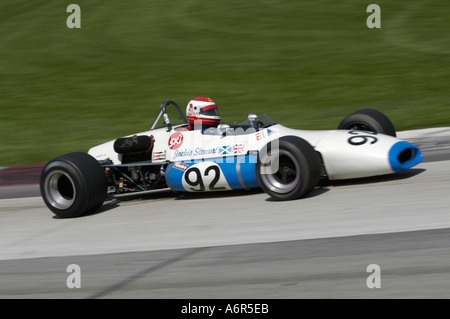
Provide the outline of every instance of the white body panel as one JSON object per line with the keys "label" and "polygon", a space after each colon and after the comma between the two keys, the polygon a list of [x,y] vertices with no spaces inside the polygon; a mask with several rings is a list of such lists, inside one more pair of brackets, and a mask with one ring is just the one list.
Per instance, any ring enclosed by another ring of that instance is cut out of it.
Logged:
{"label": "white body panel", "polygon": [[[254,151],[260,151],[268,142],[276,140],[284,136],[296,136],[302,138],[308,142],[321,154],[326,174],[329,179],[345,179],[366,177],[394,173],[389,157],[390,152],[393,146],[401,140],[387,135],[341,130],[323,131],[310,131],[290,129],[278,124],[257,132],[239,135],[229,135],[225,136],[204,134],[199,130],[189,131],[177,131],[175,127],[168,133],[166,127],[136,134],[141,135],[153,136],[155,142],[153,147],[152,156],[153,161],[162,162],[174,162],[223,157],[239,155]],[[121,164],[121,155],[116,153],[113,148],[114,140],[88,150],[89,154],[98,160],[105,160],[109,158],[115,164]]]}
{"label": "white body panel", "polygon": [[[391,149],[399,140],[393,137],[385,135],[370,135],[363,133],[351,134],[347,131],[330,131],[320,142],[315,148],[321,155],[323,159],[328,178],[332,180],[347,179],[389,174],[394,172],[389,161],[389,153]],[[376,137],[376,143],[372,143]],[[356,144],[350,144],[351,141]]]}

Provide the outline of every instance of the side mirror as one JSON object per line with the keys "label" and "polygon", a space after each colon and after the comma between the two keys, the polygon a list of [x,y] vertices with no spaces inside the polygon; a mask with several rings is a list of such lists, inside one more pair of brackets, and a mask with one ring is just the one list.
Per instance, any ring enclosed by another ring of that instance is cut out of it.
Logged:
{"label": "side mirror", "polygon": [[248,117],[248,121],[251,126],[254,130],[258,131],[257,124],[256,126],[256,121],[258,117],[256,114],[249,114]]}
{"label": "side mirror", "polygon": [[254,123],[257,119],[259,117],[255,114],[249,114],[248,116],[248,120],[250,124]]}
{"label": "side mirror", "polygon": [[217,126],[217,130],[220,135],[225,135],[230,129],[230,125],[226,124],[220,124]]}

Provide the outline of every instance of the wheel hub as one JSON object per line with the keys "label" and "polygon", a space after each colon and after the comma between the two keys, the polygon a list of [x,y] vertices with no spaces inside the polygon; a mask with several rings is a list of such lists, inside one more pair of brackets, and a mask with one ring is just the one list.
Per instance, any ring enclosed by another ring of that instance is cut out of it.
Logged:
{"label": "wheel hub", "polygon": [[76,191],[75,186],[73,180],[70,175],[65,172],[61,170],[55,170],[48,174],[45,181],[45,186],[44,190],[47,198],[51,205],[56,208],[64,210],[70,208],[73,204],[75,200],[76,196]]}

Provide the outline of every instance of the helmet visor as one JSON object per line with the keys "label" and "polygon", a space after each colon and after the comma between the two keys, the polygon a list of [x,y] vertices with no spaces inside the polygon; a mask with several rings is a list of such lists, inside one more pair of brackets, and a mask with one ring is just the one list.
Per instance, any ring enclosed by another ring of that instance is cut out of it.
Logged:
{"label": "helmet visor", "polygon": [[213,116],[220,116],[218,109],[216,105],[209,105],[211,106],[207,106],[200,109],[199,113],[200,115]]}

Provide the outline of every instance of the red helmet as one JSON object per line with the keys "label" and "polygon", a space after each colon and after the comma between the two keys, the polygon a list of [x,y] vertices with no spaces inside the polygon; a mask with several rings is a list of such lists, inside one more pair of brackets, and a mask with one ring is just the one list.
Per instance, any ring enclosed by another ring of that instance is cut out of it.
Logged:
{"label": "red helmet", "polygon": [[205,97],[198,97],[193,99],[188,103],[186,111],[187,117],[189,121],[189,124],[193,125],[196,123],[203,125],[210,126],[216,126],[220,123],[221,119],[217,106],[213,100],[209,98]]}

